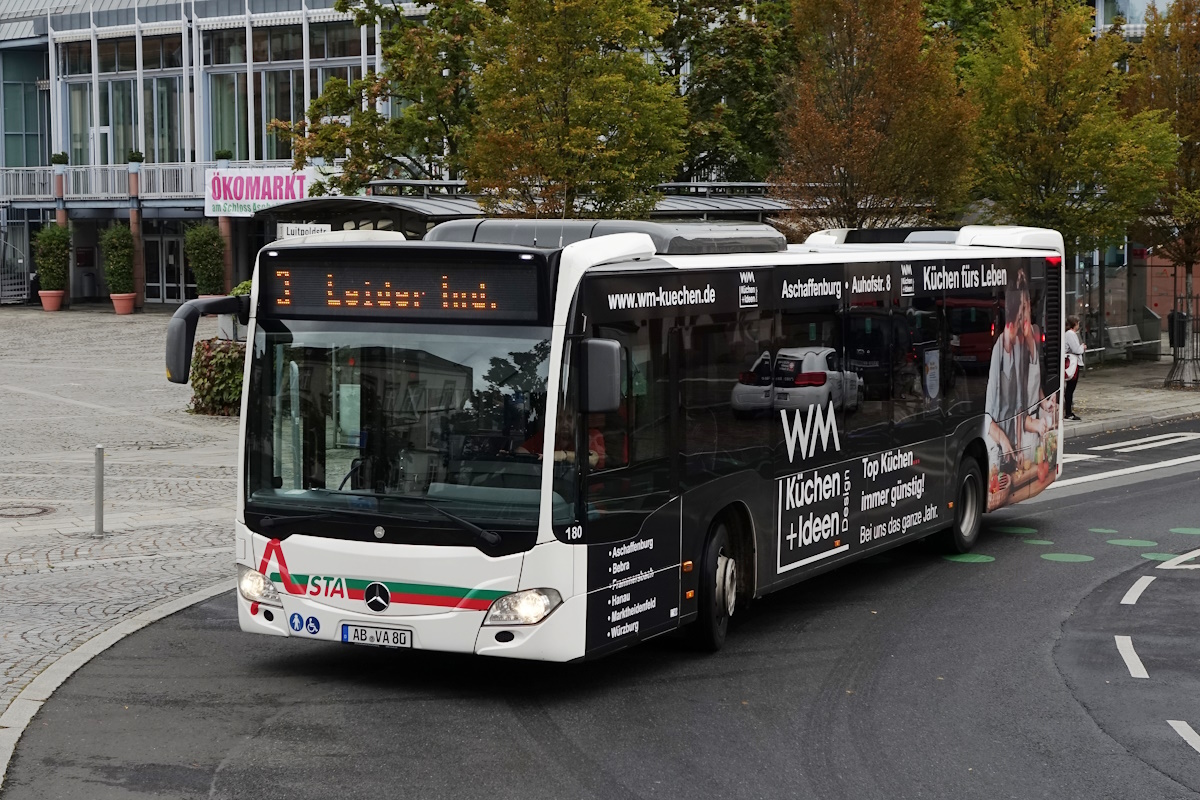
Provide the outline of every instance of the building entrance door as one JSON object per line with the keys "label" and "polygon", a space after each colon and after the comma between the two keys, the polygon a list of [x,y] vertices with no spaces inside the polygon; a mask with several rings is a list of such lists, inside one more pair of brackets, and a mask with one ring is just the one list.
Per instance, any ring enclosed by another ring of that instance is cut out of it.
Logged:
{"label": "building entrance door", "polygon": [[157,303],[178,303],[197,297],[195,279],[191,269],[186,265],[184,255],[182,222],[170,220],[151,220],[146,223],[147,232],[144,236],[146,279],[146,301]]}

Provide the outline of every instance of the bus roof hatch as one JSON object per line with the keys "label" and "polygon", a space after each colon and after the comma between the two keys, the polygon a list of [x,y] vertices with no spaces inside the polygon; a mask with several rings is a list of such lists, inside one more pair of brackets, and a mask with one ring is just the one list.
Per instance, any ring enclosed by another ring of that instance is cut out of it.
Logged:
{"label": "bus roof hatch", "polygon": [[555,249],[583,240],[618,233],[644,233],[650,236],[659,255],[682,255],[785,252],[787,248],[785,236],[766,224],[732,222],[728,223],[667,223],[636,220],[566,220],[494,219],[455,219],[435,226],[424,238],[428,241],[446,241],[517,245]]}

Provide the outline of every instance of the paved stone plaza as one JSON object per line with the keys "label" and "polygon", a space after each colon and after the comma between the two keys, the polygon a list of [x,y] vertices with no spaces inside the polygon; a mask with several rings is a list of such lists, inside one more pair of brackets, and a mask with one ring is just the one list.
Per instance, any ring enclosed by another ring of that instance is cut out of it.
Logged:
{"label": "paved stone plaza", "polygon": [[[108,307],[50,314],[31,307],[0,307],[0,598],[0,714],[35,676],[61,656],[133,614],[233,577],[232,524],[236,491],[237,419],[195,417],[187,412],[191,388],[166,381],[163,355],[168,312],[116,317]],[[105,536],[94,537],[94,447],[105,445]],[[202,319],[198,337],[215,335],[215,320]]]}

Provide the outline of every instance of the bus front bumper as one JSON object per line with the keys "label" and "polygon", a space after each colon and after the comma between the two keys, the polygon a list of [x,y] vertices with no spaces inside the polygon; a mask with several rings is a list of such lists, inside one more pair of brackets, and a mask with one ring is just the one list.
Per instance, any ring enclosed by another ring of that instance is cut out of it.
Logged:
{"label": "bus front bumper", "polygon": [[583,657],[585,648],[586,594],[567,598],[542,621],[533,625],[483,626],[486,611],[456,610],[400,617],[384,617],[337,608],[303,597],[285,595],[281,597],[282,607],[253,603],[237,593],[239,625],[246,632],[315,640],[365,644],[364,637],[374,639],[377,631],[385,631],[391,647],[562,662]]}

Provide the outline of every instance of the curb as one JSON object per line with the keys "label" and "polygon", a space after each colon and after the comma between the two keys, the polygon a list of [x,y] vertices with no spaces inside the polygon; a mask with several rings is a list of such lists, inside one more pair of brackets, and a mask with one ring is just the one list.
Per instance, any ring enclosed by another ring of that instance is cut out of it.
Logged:
{"label": "curb", "polygon": [[76,671],[92,659],[124,638],[157,621],[236,587],[236,580],[226,579],[218,583],[179,598],[168,601],[120,621],[60,657],[38,675],[18,694],[0,717],[0,789],[20,737],[44,702]]}
{"label": "curb", "polygon": [[1127,415],[1093,422],[1083,422],[1076,424],[1069,424],[1064,426],[1064,437],[1068,439],[1074,437],[1138,427],[1153,424],[1175,421],[1200,415],[1200,408],[1156,414]]}

